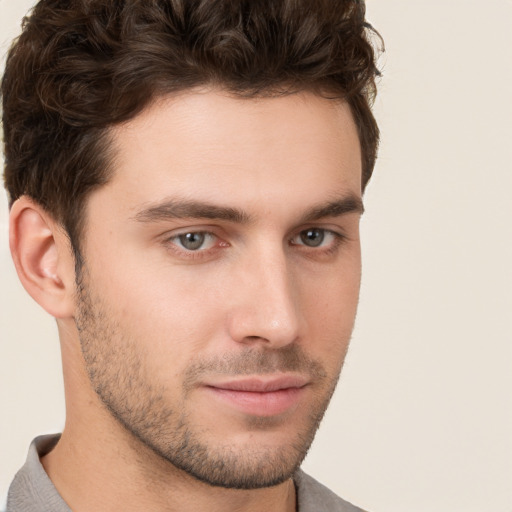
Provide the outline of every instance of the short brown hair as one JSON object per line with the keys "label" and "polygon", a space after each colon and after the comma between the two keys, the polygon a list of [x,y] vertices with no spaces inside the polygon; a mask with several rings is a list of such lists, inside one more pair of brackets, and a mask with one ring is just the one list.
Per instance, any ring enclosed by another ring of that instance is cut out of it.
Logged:
{"label": "short brown hair", "polygon": [[375,163],[379,133],[371,108],[375,93],[375,78],[378,74],[371,38],[375,33],[365,19],[365,4],[361,0],[41,0],[23,22],[23,31],[9,51],[2,87],[5,158],[5,183],[11,203],[25,193],[36,201],[65,226],[78,258],[83,208],[87,195],[109,179],[109,127],[133,118],[158,96],[206,84],[218,85],[234,94],[250,97],[312,89],[346,100],[351,108],[359,133],[363,166],[362,188],[369,181]]}

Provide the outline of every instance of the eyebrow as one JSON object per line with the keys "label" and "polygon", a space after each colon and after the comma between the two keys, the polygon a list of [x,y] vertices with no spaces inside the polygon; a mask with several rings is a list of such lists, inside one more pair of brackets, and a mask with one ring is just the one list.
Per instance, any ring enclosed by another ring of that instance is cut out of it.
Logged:
{"label": "eyebrow", "polygon": [[194,218],[201,219],[210,219],[223,220],[241,224],[245,224],[251,222],[251,217],[244,211],[237,208],[220,206],[205,202],[193,200],[176,199],[170,199],[144,209],[135,214],[135,220],[146,223],[162,221],[172,219]]}
{"label": "eyebrow", "polygon": [[[167,199],[160,203],[145,208],[136,213],[133,218],[138,222],[147,223],[176,219],[203,219],[222,220],[240,224],[247,224],[253,221],[253,217],[245,211],[239,208],[219,206],[211,203],[193,200],[177,199]],[[305,212],[300,221],[301,223],[313,221],[328,217],[338,217],[350,213],[364,213],[362,199],[354,195],[350,195],[315,206]]]}
{"label": "eyebrow", "polygon": [[318,220],[329,217],[339,217],[346,214],[353,213],[357,213],[361,216],[364,212],[364,206],[361,198],[355,195],[348,195],[348,196],[333,200],[324,204],[312,208],[305,213],[301,219],[302,223]]}

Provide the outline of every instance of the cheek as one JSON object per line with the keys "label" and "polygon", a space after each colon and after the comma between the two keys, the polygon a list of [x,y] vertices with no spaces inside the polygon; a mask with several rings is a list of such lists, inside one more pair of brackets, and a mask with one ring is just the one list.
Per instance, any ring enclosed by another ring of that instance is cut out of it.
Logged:
{"label": "cheek", "polygon": [[309,342],[311,351],[316,351],[320,356],[340,358],[344,356],[353,328],[358,303],[360,283],[360,265],[356,258],[353,265],[347,266],[337,272],[332,271],[322,276],[317,276],[302,283],[301,290],[301,310],[306,320],[307,332],[306,338]]}
{"label": "cheek", "polygon": [[304,314],[307,319],[308,326],[318,335],[319,331],[331,339],[341,338],[346,340],[350,335],[353,326],[357,308],[358,292],[359,288],[355,286],[351,289],[347,289],[347,287],[338,287],[333,285],[329,286],[324,286],[315,294],[310,294],[303,298],[303,310]]}
{"label": "cheek", "polygon": [[[187,366],[197,353],[214,350],[227,350],[231,348],[224,323],[240,292],[240,283],[232,277],[237,273],[228,265],[204,265],[182,266],[169,264],[163,256],[127,250],[121,253],[105,246],[95,248],[97,257],[91,264],[91,275],[95,289],[125,338],[129,339],[147,354],[153,365],[166,367],[171,361],[176,371]],[[352,251],[349,257],[343,258],[338,265],[314,272],[298,266],[293,269],[293,287],[298,313],[305,321],[302,337],[311,354],[324,358],[328,354],[340,357],[348,343],[352,329],[358,300],[360,273],[360,259],[357,251]]]}
{"label": "cheek", "polygon": [[102,301],[109,314],[119,327],[122,336],[121,343],[128,340],[144,353],[146,360],[157,372],[159,367],[168,374],[172,367],[172,373],[178,372],[188,364],[195,353],[204,349],[204,345],[217,335],[218,321],[222,312],[218,288],[212,284],[213,277],[209,280],[188,270],[184,271],[168,265],[158,265],[148,260],[144,264],[121,257],[114,265],[99,265],[91,272],[97,296],[102,297]]}

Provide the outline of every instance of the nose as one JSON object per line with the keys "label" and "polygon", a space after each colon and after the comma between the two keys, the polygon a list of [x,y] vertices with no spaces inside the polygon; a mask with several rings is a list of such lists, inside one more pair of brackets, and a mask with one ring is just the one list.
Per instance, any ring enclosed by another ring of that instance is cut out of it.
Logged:
{"label": "nose", "polygon": [[253,255],[241,264],[236,274],[235,286],[237,287],[236,300],[228,316],[228,328],[231,338],[237,342],[247,344],[264,344],[269,348],[279,348],[294,342],[299,336],[301,318],[299,307],[298,284],[294,278],[292,270],[287,263],[284,250],[276,250],[271,254],[267,252],[258,256]]}

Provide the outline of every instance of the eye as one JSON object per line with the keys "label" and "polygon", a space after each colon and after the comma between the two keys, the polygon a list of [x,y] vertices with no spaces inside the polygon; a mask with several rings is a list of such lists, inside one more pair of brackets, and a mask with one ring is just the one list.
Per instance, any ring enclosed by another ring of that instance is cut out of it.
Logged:
{"label": "eye", "polygon": [[319,247],[323,243],[326,236],[325,229],[313,228],[300,232],[298,236],[303,245],[310,247]]}
{"label": "eye", "polygon": [[206,232],[189,232],[183,234],[177,235],[169,239],[169,241],[175,244],[182,249],[189,251],[194,251],[205,250],[210,248],[214,245],[215,241],[215,237],[213,234]]}
{"label": "eye", "polygon": [[326,251],[334,251],[342,244],[345,239],[345,235],[329,229],[321,228],[310,228],[308,229],[304,229],[290,240],[290,244],[305,248],[306,249],[316,249]]}

